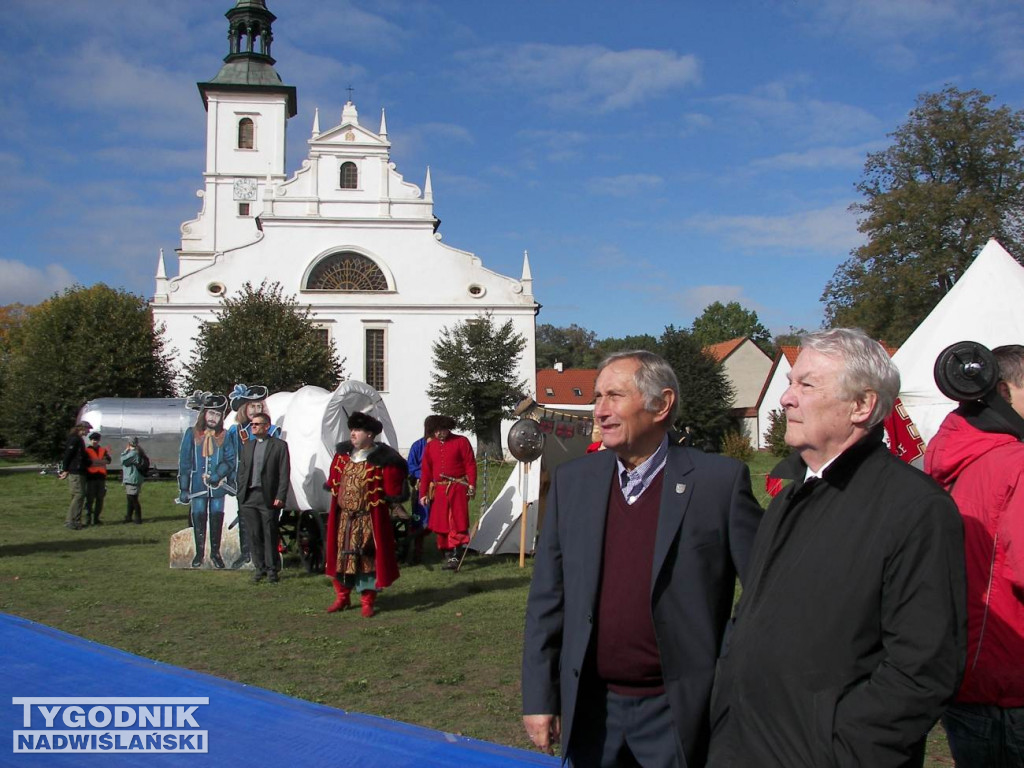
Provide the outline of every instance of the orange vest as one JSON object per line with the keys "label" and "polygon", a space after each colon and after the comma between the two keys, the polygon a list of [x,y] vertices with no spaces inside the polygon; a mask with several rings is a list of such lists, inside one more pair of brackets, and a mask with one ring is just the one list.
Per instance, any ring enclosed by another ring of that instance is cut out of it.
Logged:
{"label": "orange vest", "polygon": [[106,476],[107,472],[107,466],[110,462],[111,458],[108,450],[101,446],[95,449],[90,446],[86,446],[85,450],[89,460],[89,465],[86,472],[90,475],[99,476]]}

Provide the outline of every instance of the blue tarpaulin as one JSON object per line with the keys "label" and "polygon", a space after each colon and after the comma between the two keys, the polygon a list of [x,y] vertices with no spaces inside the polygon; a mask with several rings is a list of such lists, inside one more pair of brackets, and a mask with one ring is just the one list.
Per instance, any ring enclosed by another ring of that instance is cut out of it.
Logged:
{"label": "blue tarpaulin", "polygon": [[[0,613],[0,766],[332,766],[436,768],[558,766],[554,758],[367,715],[351,713],[146,659],[14,616]],[[76,752],[52,751],[74,745]]]}

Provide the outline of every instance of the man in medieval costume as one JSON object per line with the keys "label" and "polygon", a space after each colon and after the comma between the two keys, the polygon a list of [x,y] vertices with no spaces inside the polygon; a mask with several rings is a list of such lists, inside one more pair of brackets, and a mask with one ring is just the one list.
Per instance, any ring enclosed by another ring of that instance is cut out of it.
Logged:
{"label": "man in medieval costume", "polygon": [[[230,407],[235,413],[235,422],[227,429],[229,438],[233,441],[236,456],[240,462],[243,448],[253,438],[252,421],[256,414],[264,413],[272,419],[265,403],[269,393],[267,387],[259,385],[251,386],[237,382],[229,396]],[[231,565],[231,569],[238,569],[251,561],[250,538],[243,515],[239,513],[237,519],[239,542],[239,556]],[[264,438],[280,438],[281,427],[271,423],[268,431]]]}
{"label": "man in medieval costume", "polygon": [[392,507],[398,505],[408,497],[406,484],[407,463],[394,449],[374,441],[384,428],[378,420],[362,412],[356,412],[347,420],[351,439],[338,444],[325,487],[331,494],[327,529],[325,574],[331,578],[337,599],[327,610],[331,613],[349,608],[352,590],[360,592],[362,617],[373,617],[377,591],[392,584],[399,576],[391,514]]}
{"label": "man in medieval costume", "polygon": [[434,439],[428,442],[423,453],[419,494],[421,503],[430,510],[428,528],[437,535],[437,547],[444,553],[445,561],[443,569],[456,570],[461,562],[462,551],[469,544],[469,499],[475,495],[477,469],[473,450],[467,438],[451,434],[456,422],[449,416],[435,415],[428,418],[432,421]]}
{"label": "man in medieval costume", "polygon": [[229,439],[224,428],[224,420],[227,404],[227,396],[207,392],[196,392],[186,400],[186,407],[198,411],[196,423],[184,432],[179,454],[179,502],[189,504],[195,544],[195,556],[192,562],[192,568],[200,568],[204,561],[208,522],[210,534],[210,558],[215,568],[225,568],[220,552],[224,512],[224,496],[235,493],[236,453],[234,441]]}

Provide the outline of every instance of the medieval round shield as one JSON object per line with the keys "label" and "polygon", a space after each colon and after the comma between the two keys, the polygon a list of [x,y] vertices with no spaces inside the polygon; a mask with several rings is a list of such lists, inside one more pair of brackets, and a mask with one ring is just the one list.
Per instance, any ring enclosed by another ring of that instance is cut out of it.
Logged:
{"label": "medieval round shield", "polygon": [[936,360],[934,368],[934,378],[939,389],[946,397],[959,402],[984,399],[996,386],[998,379],[998,367],[994,356],[989,349],[979,343],[971,341],[961,341],[949,346],[941,352]]}
{"label": "medieval round shield", "polygon": [[514,423],[508,434],[508,448],[513,457],[522,462],[532,462],[541,456],[544,445],[544,435],[536,421],[528,418],[523,418]]}

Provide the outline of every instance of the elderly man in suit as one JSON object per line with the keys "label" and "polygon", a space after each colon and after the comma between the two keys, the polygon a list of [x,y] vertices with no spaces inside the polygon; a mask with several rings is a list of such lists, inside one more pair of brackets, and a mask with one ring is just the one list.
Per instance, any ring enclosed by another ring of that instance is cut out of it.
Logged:
{"label": "elderly man in suit", "polygon": [[243,445],[237,473],[239,514],[243,519],[249,538],[249,548],[255,569],[253,583],[265,579],[272,584],[278,582],[278,562],[279,516],[286,503],[289,489],[290,459],[287,442],[269,435],[271,417],[262,411],[252,416],[251,425],[252,437]]}
{"label": "elderly man in suit", "polygon": [[561,465],[552,480],[527,608],[522,677],[524,724],[533,744],[548,753],[560,735],[564,754],[573,766],[702,767],[709,742],[708,707],[716,661],[733,602],[737,573],[742,580],[762,510],[752,495],[748,468],[739,461],[670,444],[668,438],[680,395],[676,376],[664,359],[645,351],[630,351],[609,356],[597,370],[594,417],[600,426],[606,449]]}

